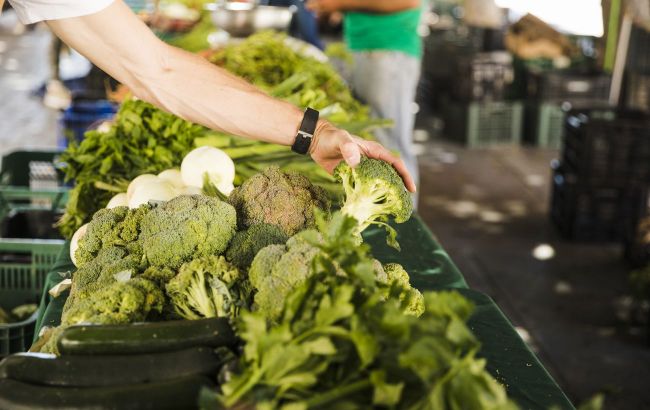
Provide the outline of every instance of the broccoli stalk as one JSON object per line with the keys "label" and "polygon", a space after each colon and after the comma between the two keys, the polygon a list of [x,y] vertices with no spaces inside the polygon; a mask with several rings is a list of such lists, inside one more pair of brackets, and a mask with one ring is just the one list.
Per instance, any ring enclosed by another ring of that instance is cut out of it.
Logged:
{"label": "broccoli stalk", "polygon": [[185,319],[194,320],[205,318],[236,316],[241,305],[245,303],[247,298],[246,287],[237,268],[231,265],[222,257],[209,256],[193,260],[181,266],[179,273],[166,286],[167,293],[177,314]]}
{"label": "broccoli stalk", "polygon": [[360,163],[356,168],[352,168],[344,162],[338,165],[334,172],[338,180],[342,183],[345,195],[345,200],[341,212],[354,218],[358,224],[355,234],[360,238],[360,234],[368,227],[373,224],[383,226],[388,232],[387,242],[391,246],[399,250],[399,245],[396,240],[397,232],[385,222],[392,216],[398,224],[405,222],[411,217],[413,210],[413,204],[410,195],[405,188],[402,179],[394,168],[384,161],[363,157]]}

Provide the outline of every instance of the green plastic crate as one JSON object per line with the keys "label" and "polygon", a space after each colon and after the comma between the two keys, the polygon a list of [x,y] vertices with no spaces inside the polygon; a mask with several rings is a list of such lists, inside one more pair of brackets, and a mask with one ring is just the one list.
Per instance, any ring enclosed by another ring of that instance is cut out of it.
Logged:
{"label": "green plastic crate", "polygon": [[480,148],[503,145],[516,145],[520,144],[522,136],[523,112],[523,102],[472,102],[467,104],[451,103],[447,105],[447,113],[445,117],[445,124],[447,136],[464,144],[470,148]]}
{"label": "green plastic crate", "polygon": [[9,211],[61,209],[67,203],[69,189],[63,186],[63,175],[55,166],[56,159],[60,151],[15,151],[3,156],[0,162],[0,218],[5,217]]}
{"label": "green plastic crate", "polygon": [[[0,239],[0,306],[7,311],[24,304],[33,303],[38,304],[44,284],[46,275],[54,264],[64,244],[64,240],[44,240]],[[9,324],[0,324],[0,357],[14,353],[27,350],[32,342],[37,313],[34,313],[31,317],[21,322]]]}
{"label": "green plastic crate", "polygon": [[564,125],[566,114],[560,104],[554,103],[534,103],[527,106],[526,123],[526,141],[531,144],[543,148],[556,149],[560,149],[562,145],[564,134]]}

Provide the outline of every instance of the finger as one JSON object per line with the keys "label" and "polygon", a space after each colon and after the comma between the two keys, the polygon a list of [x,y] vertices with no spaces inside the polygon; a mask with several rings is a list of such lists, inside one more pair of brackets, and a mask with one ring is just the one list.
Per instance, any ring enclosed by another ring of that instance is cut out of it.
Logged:
{"label": "finger", "polygon": [[382,160],[391,164],[401,176],[406,187],[409,192],[415,193],[417,189],[413,179],[405,164],[402,159],[394,155],[387,149],[380,144],[375,142],[364,142],[364,150],[367,156],[373,158]]}
{"label": "finger", "polygon": [[359,146],[352,140],[347,140],[349,141],[342,142],[340,146],[340,150],[344,160],[346,161],[346,163],[352,167],[356,167],[360,162],[361,156],[361,152]]}

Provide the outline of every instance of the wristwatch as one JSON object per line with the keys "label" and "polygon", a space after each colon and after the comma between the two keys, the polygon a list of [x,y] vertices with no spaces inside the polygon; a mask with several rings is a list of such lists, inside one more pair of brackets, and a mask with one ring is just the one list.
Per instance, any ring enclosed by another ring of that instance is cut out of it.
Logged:
{"label": "wristwatch", "polygon": [[311,108],[307,108],[304,114],[304,116],[294,142],[291,148],[294,152],[304,155],[308,154],[316,129],[319,118],[319,112]]}

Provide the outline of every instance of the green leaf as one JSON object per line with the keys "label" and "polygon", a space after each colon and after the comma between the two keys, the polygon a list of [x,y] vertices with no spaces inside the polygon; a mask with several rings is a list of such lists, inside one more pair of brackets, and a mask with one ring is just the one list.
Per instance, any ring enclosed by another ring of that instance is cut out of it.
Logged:
{"label": "green leaf", "polygon": [[400,401],[402,396],[402,392],[404,388],[404,383],[391,384],[386,382],[386,372],[383,370],[378,370],[370,373],[370,380],[372,383],[374,388],[373,393],[373,404],[383,406],[396,406]]}
{"label": "green leaf", "polygon": [[310,352],[311,354],[320,355],[332,355],[337,352],[336,348],[329,337],[320,337],[313,340],[306,342],[302,344],[303,348]]}

